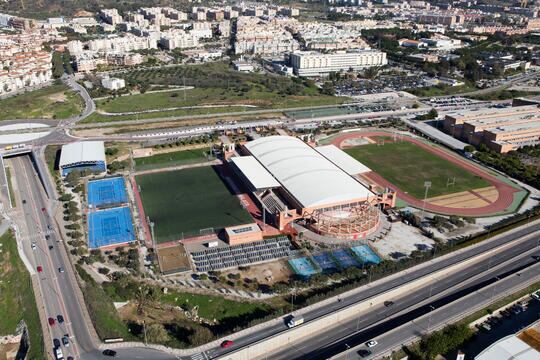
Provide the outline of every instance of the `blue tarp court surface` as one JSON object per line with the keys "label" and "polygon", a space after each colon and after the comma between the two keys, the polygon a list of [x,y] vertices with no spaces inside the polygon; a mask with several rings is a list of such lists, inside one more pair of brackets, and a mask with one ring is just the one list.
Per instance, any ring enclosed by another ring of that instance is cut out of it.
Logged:
{"label": "blue tarp court surface", "polygon": [[343,269],[353,266],[357,266],[360,264],[344,249],[339,249],[341,250],[336,250],[332,252],[333,257],[338,261]]}
{"label": "blue tarp court surface", "polygon": [[92,211],[88,213],[89,248],[97,248],[105,246],[130,242],[135,240],[135,235],[130,210],[128,206],[104,210]]}
{"label": "blue tarp court surface", "polygon": [[328,253],[322,253],[317,255],[313,255],[313,258],[323,271],[334,271],[338,270],[338,266],[336,264],[331,258]]}
{"label": "blue tarp court surface", "polygon": [[97,180],[88,181],[88,204],[90,208],[96,208],[127,203],[127,197],[124,179],[121,177],[116,177],[112,178],[108,178]]}
{"label": "blue tarp court surface", "polygon": [[302,258],[298,258],[289,260],[289,263],[291,267],[292,267],[296,274],[303,276],[308,277],[317,273],[318,272],[313,265],[309,260],[307,257],[300,257]]}
{"label": "blue tarp court surface", "polygon": [[376,264],[380,263],[381,261],[380,257],[367,245],[359,245],[361,246],[356,246],[351,248],[352,251],[361,259],[362,263],[367,264],[367,263]]}

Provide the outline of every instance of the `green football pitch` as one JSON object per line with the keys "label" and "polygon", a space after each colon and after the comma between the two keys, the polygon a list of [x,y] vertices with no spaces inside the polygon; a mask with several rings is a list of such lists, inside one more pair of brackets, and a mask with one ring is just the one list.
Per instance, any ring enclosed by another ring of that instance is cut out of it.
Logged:
{"label": "green football pitch", "polygon": [[200,230],[212,228],[216,230],[224,227],[250,223],[254,222],[247,211],[242,207],[238,198],[230,192],[213,167],[206,166],[174,171],[140,175],[135,178],[140,188],[140,192],[145,214],[154,224],[155,237],[157,242],[166,242],[180,239],[184,237],[197,236],[202,234]]}
{"label": "green football pitch", "polygon": [[159,168],[184,165],[203,162],[212,160],[209,157],[210,149],[208,146],[207,148],[186,150],[156,154],[148,157],[136,158],[135,161],[135,166],[137,171],[154,169]]}
{"label": "green football pitch", "polygon": [[[404,141],[402,142],[385,142],[384,145],[372,144],[345,149],[347,153],[396,186],[403,191],[419,199],[423,199],[425,190],[424,181],[431,181],[432,185],[427,196],[432,197],[491,186],[486,180],[434,154],[411,142]],[[455,177],[454,185],[448,185],[453,182]]]}

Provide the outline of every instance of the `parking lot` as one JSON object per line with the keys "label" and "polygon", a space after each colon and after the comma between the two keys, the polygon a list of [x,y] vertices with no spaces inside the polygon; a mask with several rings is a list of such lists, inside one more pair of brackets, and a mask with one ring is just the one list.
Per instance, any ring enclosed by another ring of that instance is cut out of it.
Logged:
{"label": "parking lot", "polygon": [[[473,338],[459,348],[466,354],[466,359],[472,359],[487,347],[497,341],[509,335],[513,334],[530,325],[538,319],[540,311],[540,301],[528,298],[522,302],[523,306],[508,306],[502,314],[495,312],[493,317],[477,326],[479,330]],[[446,358],[456,358],[456,353],[447,354]]]}
{"label": "parking lot", "polygon": [[428,82],[426,77],[419,75],[395,76],[382,75],[374,79],[353,79],[341,80],[335,87],[336,95],[341,96],[353,96],[378,93],[390,91],[399,91],[418,88],[428,87],[432,86]]}

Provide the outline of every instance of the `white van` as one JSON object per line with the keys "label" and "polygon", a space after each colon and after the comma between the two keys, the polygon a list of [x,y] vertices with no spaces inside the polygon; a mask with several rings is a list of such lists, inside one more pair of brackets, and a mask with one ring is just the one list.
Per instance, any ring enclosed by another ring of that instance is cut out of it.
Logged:
{"label": "white van", "polygon": [[303,322],[304,324],[304,318],[302,317],[294,317],[294,316],[287,322],[287,326],[290,328],[292,328],[302,324]]}

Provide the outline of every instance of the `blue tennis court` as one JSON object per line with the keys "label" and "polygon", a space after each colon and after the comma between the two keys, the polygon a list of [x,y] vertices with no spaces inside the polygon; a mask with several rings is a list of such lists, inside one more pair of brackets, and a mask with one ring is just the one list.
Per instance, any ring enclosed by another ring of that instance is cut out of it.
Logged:
{"label": "blue tennis court", "polygon": [[122,204],[127,202],[127,197],[125,185],[123,177],[115,177],[113,178],[109,178],[89,181],[87,186],[88,200],[89,207],[94,208],[116,204]]}
{"label": "blue tennis court", "polygon": [[328,253],[320,253],[322,254],[314,255],[313,258],[323,271],[334,271],[338,270],[338,268],[336,264],[330,257]]}
{"label": "blue tennis court", "polygon": [[307,257],[300,257],[302,258],[298,258],[289,260],[289,263],[291,267],[292,267],[296,274],[303,276],[308,277],[317,273],[317,271]]}
{"label": "blue tennis court", "polygon": [[353,266],[357,266],[360,264],[344,249],[339,249],[341,250],[336,250],[332,252],[333,257],[340,263],[342,268],[347,268]]}
{"label": "blue tennis court", "polygon": [[95,211],[88,214],[89,248],[97,248],[110,245],[130,242],[136,239],[132,221],[130,209],[127,207],[120,207],[111,209]]}
{"label": "blue tennis court", "polygon": [[351,249],[361,260],[364,264],[370,263],[373,264],[377,264],[381,262],[382,261],[378,255],[367,245],[359,245],[361,246],[356,246],[351,248]]}

